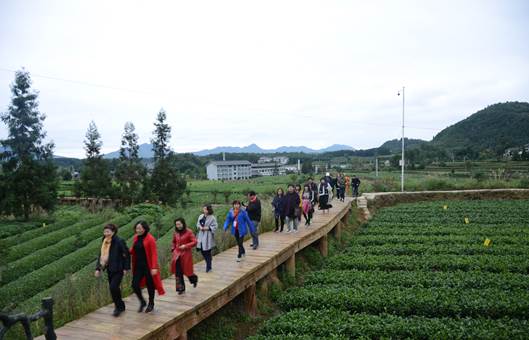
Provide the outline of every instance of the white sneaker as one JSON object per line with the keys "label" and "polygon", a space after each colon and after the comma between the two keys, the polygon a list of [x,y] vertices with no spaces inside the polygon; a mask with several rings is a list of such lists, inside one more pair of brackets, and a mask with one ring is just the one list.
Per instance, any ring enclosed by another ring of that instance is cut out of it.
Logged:
{"label": "white sneaker", "polygon": [[296,229],[292,232],[297,233],[298,233],[298,230]]}
{"label": "white sneaker", "polygon": [[292,231],[291,230],[287,230],[286,233],[291,233]]}
{"label": "white sneaker", "polygon": [[241,262],[241,258],[239,257],[237,257],[236,260],[236,262]]}

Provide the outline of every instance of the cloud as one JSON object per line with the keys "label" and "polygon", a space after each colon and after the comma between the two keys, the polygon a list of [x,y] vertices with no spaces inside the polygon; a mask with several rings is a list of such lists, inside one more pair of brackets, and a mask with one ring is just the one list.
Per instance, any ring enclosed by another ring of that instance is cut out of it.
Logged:
{"label": "cloud", "polygon": [[[336,143],[361,148],[376,147],[386,140],[400,137],[401,99],[395,92],[406,85],[406,124],[409,137],[429,139],[443,128],[490,104],[508,100],[529,101],[529,45],[528,4],[523,1],[453,1],[435,2],[413,1],[325,1],[226,1],[187,2],[153,1],[145,3],[91,1],[87,2],[56,1],[10,2],[0,3],[0,68],[13,70],[25,66],[34,76],[34,87],[40,90],[41,110],[49,115],[45,124],[49,137],[55,141],[57,154],[81,157],[84,135],[90,120],[95,120],[103,138],[105,151],[117,150],[125,121],[134,121],[142,143],[150,140],[156,113],[163,106],[173,129],[172,147],[178,151],[191,151],[223,145],[247,145],[254,142],[268,148],[284,145],[304,145],[316,148]],[[0,70],[0,110],[5,110],[9,102],[9,87],[14,74]],[[0,138],[5,137],[7,129],[0,123]]]}

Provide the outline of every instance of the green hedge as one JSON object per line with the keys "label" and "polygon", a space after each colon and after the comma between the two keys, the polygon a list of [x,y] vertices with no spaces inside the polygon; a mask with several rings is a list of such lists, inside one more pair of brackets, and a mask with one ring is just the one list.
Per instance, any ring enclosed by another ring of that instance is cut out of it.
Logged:
{"label": "green hedge", "polygon": [[351,255],[419,255],[423,254],[432,255],[436,254],[443,255],[453,254],[456,255],[488,255],[492,256],[499,255],[511,255],[524,256],[529,253],[529,242],[523,245],[503,244],[495,244],[495,238],[492,238],[493,244],[488,247],[483,246],[484,237],[480,243],[466,244],[457,243],[453,244],[447,243],[423,242],[400,244],[402,243],[374,245],[355,245],[346,250],[346,254]]}
{"label": "green hedge", "polygon": [[29,255],[8,264],[7,269],[2,279],[4,284],[12,281],[59,259],[83,247],[92,241],[102,236],[102,230],[105,224],[109,223],[113,223],[120,226],[131,220],[131,217],[127,215],[121,215],[105,221],[104,216],[90,221],[81,223],[77,226],[79,234],[74,234],[68,233],[69,237],[61,238],[57,240],[54,244],[48,247],[40,249],[36,249]]}
{"label": "green hedge", "polygon": [[[108,220],[113,217],[113,214],[106,214],[108,215],[92,216],[86,219],[46,234],[39,235],[28,241],[22,242],[10,248],[8,254],[7,259],[9,262],[19,260],[30,254],[34,254],[49,246],[57,244],[57,243],[72,237],[72,235],[83,232],[87,230]],[[37,230],[43,229],[42,227]]]}
{"label": "green hedge", "polygon": [[369,271],[345,270],[321,270],[307,273],[304,278],[304,285],[340,285],[348,287],[353,286],[380,285],[385,284],[390,286],[435,288],[439,287],[454,288],[473,288],[477,289],[484,288],[491,288],[507,290],[525,289],[529,291],[529,281],[527,275],[515,273],[494,273],[478,271],[464,272],[465,271],[443,272],[411,271],[392,271],[388,272],[379,270]]}
{"label": "green hedge", "polygon": [[498,273],[505,272],[511,272],[525,274],[529,274],[529,258],[516,256],[504,256],[500,255],[496,256],[468,255],[464,256],[456,255],[425,255],[409,256],[405,255],[397,256],[375,255],[364,255],[360,256],[348,255],[338,255],[330,258],[325,262],[328,269],[354,270],[403,270],[414,271],[418,270],[435,271],[450,271],[461,270],[466,271],[479,270]]}
{"label": "green hedge", "polygon": [[257,336],[248,338],[253,340],[262,339],[312,339],[333,337],[337,338],[350,339],[362,338],[367,339],[407,339],[526,339],[529,332],[529,324],[527,320],[509,319],[492,320],[483,318],[472,319],[468,318],[437,318],[411,317],[405,318],[388,314],[375,315],[363,314],[351,314],[347,312],[332,309],[320,310],[297,309],[267,320]]}
{"label": "green hedge", "polygon": [[[27,299],[63,279],[67,273],[74,273],[76,272],[91,262],[96,258],[101,245],[101,240],[96,238],[85,246],[61,258],[1,287],[0,288],[0,308],[7,306],[11,304],[16,304]],[[148,216],[142,216],[135,219],[125,227],[119,229],[119,235],[126,239],[132,236],[134,232],[133,227],[136,222],[142,219],[152,222],[152,217]]]}
{"label": "green hedge", "polygon": [[286,310],[298,308],[319,309],[325,309],[334,308],[353,312],[374,314],[387,313],[404,316],[418,315],[429,317],[477,317],[500,318],[505,317],[525,319],[529,317],[529,291],[520,289],[510,291],[492,288],[474,289],[459,289],[440,287],[433,289],[418,287],[397,287],[383,284],[379,285],[350,287],[322,286],[313,286],[290,289],[277,300],[282,309]]}

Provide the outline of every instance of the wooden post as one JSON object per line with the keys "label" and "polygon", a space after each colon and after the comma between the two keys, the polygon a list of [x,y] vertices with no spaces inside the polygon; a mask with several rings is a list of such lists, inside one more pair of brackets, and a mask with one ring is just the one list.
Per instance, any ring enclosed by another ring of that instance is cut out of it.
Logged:
{"label": "wooden post", "polygon": [[320,239],[318,243],[318,248],[319,250],[321,255],[325,257],[328,255],[328,239],[327,235],[323,235]]}
{"label": "wooden post", "polygon": [[333,229],[333,234],[336,240],[339,241],[341,240],[341,231],[343,223],[342,222],[338,222],[338,223]]}
{"label": "wooden post", "polygon": [[246,313],[252,317],[255,317],[256,313],[257,304],[256,297],[256,284],[254,283],[246,289],[243,293],[243,299],[244,309],[245,313]]}
{"label": "wooden post", "polygon": [[294,254],[286,260],[285,265],[288,276],[289,275],[293,277],[295,277],[295,254]]}

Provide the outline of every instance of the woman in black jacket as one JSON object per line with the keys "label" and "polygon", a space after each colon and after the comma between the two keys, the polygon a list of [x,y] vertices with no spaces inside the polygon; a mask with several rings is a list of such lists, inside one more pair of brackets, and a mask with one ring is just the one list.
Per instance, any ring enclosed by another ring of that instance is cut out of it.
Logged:
{"label": "woman in black jacket", "polygon": [[116,235],[118,230],[114,224],[108,224],[104,226],[103,233],[104,235],[102,241],[101,250],[97,260],[96,267],[95,276],[98,277],[101,275],[101,271],[106,270],[108,275],[109,285],[110,292],[115,306],[113,316],[118,317],[125,309],[125,305],[121,295],[120,285],[124,275],[128,271],[130,270],[130,255],[125,241]]}

